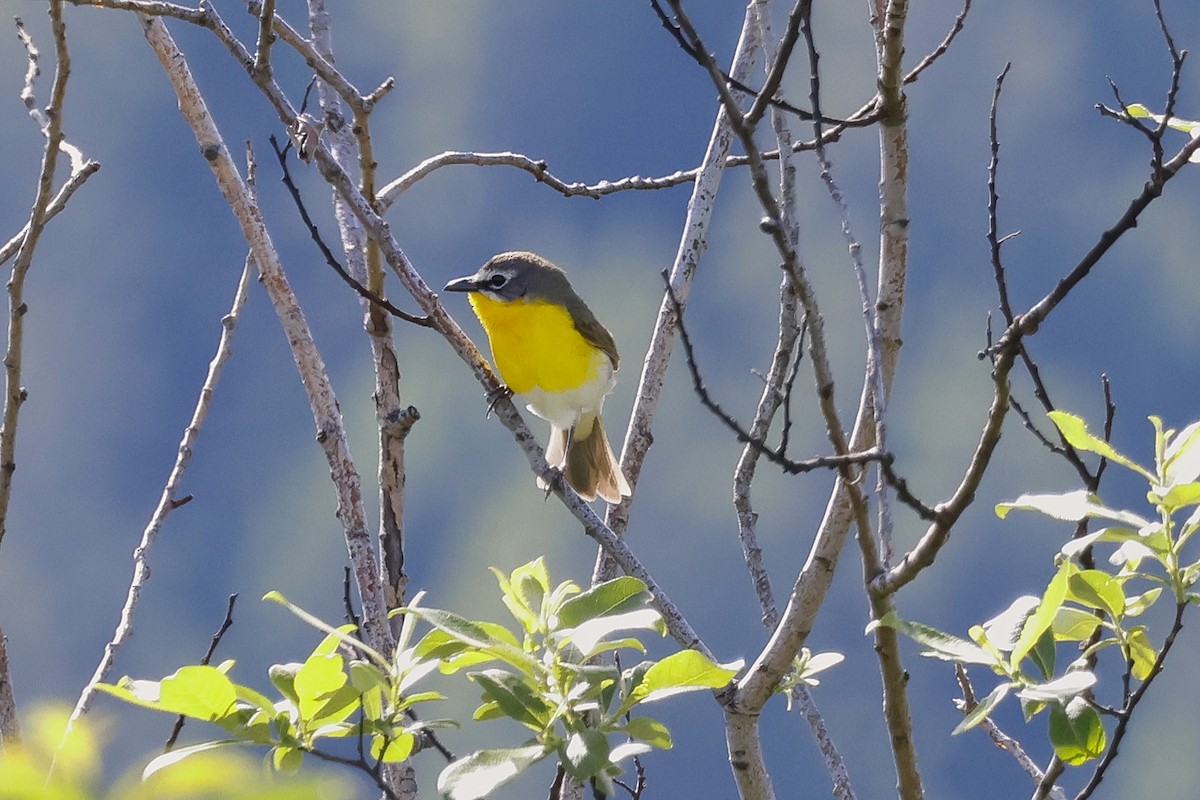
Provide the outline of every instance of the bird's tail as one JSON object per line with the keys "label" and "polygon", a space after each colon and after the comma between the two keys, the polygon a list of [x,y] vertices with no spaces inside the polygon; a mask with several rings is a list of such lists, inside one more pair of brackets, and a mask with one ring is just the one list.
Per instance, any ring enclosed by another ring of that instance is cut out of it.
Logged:
{"label": "bird's tail", "polygon": [[567,437],[565,459],[563,470],[567,481],[581,497],[590,502],[598,496],[610,504],[616,504],[631,494],[631,490],[609,443],[599,415],[585,415]]}

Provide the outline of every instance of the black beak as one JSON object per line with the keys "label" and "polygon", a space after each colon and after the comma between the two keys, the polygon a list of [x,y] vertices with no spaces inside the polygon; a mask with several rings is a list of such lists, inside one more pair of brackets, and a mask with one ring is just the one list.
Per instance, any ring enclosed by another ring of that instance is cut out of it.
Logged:
{"label": "black beak", "polygon": [[469,292],[478,290],[478,284],[474,276],[468,276],[455,279],[446,284],[443,291],[462,292]]}

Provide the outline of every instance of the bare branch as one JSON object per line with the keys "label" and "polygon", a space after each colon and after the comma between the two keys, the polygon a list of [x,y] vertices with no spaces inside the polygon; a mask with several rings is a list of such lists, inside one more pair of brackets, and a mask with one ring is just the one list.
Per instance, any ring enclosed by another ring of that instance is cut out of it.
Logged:
{"label": "bare branch", "polygon": [[448,151],[427,159],[383,187],[379,193],[381,207],[386,209],[416,183],[441,168],[454,165],[509,166],[528,172],[537,180],[567,197],[582,196],[598,199],[607,195],[628,190],[642,191],[663,189],[694,182],[700,170],[678,171],[669,175],[657,177],[632,176],[613,181],[604,180],[594,184],[565,181],[552,174],[544,160],[536,160],[522,154],[509,152],[487,153]]}
{"label": "bare branch", "polygon": [[[380,652],[390,652],[392,639],[386,617],[386,604],[367,526],[360,478],[349,450],[340,410],[322,359],[282,267],[259,210],[238,173],[181,53],[160,18],[142,17],[144,31],[174,87],[184,116],[196,135],[200,148],[217,180],[218,186],[241,226],[279,320],[284,327],[312,409],[318,438],[327,459],[338,498],[337,515],[342,524],[350,560],[354,568],[364,612],[363,630],[366,642]],[[208,23],[219,38],[248,70],[253,60],[210,6],[206,6]],[[268,91],[268,97],[290,111],[290,106],[278,91]],[[273,81],[260,79],[257,84],[274,87]]]}
{"label": "bare branch", "polygon": [[[694,276],[702,254],[707,246],[707,233],[733,137],[730,109],[722,103],[718,110],[703,159],[693,185],[677,250],[668,275],[676,303],[664,292],[644,359],[620,456],[621,467],[636,495],[636,488],[641,469],[652,442],[651,430],[666,372],[678,332],[679,317],[676,306],[685,308]],[[730,69],[735,77],[747,78],[754,66],[758,51],[752,13],[748,8]],[[627,529],[632,497],[607,510],[606,519],[609,526],[621,536]],[[599,552],[593,572],[593,584],[616,576],[614,560]]]}
{"label": "bare branch", "polygon": [[171,512],[180,505],[182,482],[195,450],[221,374],[232,353],[232,339],[247,299],[253,272],[253,260],[247,255],[229,311],[221,320],[221,332],[214,356],[210,363],[190,420],[178,446],[175,461],[168,475],[156,507],[133,553],[133,573],[117,626],[111,639],[105,646],[101,659],[77,701],[70,719],[69,726],[88,711],[98,684],[106,679],[120,649],[133,633],[133,619],[142,591],[150,577],[149,556]]}
{"label": "bare branch", "polygon": [[260,24],[255,52],[254,65],[254,71],[256,75],[269,76],[271,72],[270,59],[270,49],[275,39],[272,28],[275,17],[275,0],[263,0],[258,13]]}
{"label": "bare branch", "polygon": [[13,691],[7,648],[8,640],[0,629],[0,748],[16,744],[21,741],[21,732],[18,714]]}
{"label": "bare branch", "polygon": [[324,241],[309,214],[298,189],[292,179],[287,164],[287,150],[290,144],[280,148],[276,136],[270,135],[269,140],[282,172],[282,180],[294,202],[303,223],[309,231],[311,237],[328,264],[342,280],[364,299],[386,311],[391,315],[421,327],[433,327],[432,321],[426,316],[417,316],[398,308],[389,301],[369,289],[352,276],[347,271],[337,259]]}
{"label": "bare branch", "polygon": [[935,49],[927,55],[910,71],[904,77],[903,82],[906,86],[916,81],[922,72],[928,68],[947,52],[954,40],[964,27],[966,18],[971,8],[972,0],[964,0],[963,8],[957,16],[947,34]]}
{"label": "bare branch", "polygon": [[[61,0],[51,0],[49,7],[56,62],[49,103],[45,113],[38,112],[33,86],[39,71],[37,49],[18,20],[18,34],[26,47],[29,63],[22,97],[46,139],[34,198],[7,284],[8,296],[8,339],[4,357],[5,385],[4,405],[0,422],[0,545],[6,532],[14,471],[17,427],[20,409],[27,398],[27,390],[21,385],[24,347],[24,318],[29,309],[24,296],[25,281],[48,216],[48,209],[54,193],[53,186],[59,155],[66,145],[62,125],[67,83],[71,65]],[[8,681],[8,675],[0,675],[0,680]]]}

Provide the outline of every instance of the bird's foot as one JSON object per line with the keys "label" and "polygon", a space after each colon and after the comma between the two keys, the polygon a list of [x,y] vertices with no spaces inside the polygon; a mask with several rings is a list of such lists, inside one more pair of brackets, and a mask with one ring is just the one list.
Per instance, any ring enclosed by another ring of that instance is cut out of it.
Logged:
{"label": "bird's foot", "polygon": [[507,385],[500,385],[497,389],[489,391],[484,395],[488,402],[485,414],[485,419],[490,417],[497,404],[504,400],[511,398],[514,393]]}

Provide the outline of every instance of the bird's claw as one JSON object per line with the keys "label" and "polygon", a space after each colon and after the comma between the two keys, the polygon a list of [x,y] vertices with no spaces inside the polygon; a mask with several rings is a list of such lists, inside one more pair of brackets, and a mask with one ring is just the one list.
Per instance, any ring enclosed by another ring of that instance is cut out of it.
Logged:
{"label": "bird's claw", "polygon": [[484,398],[488,400],[488,403],[485,414],[485,419],[490,417],[498,403],[512,397],[514,393],[507,385],[500,385],[497,389],[488,391]]}

